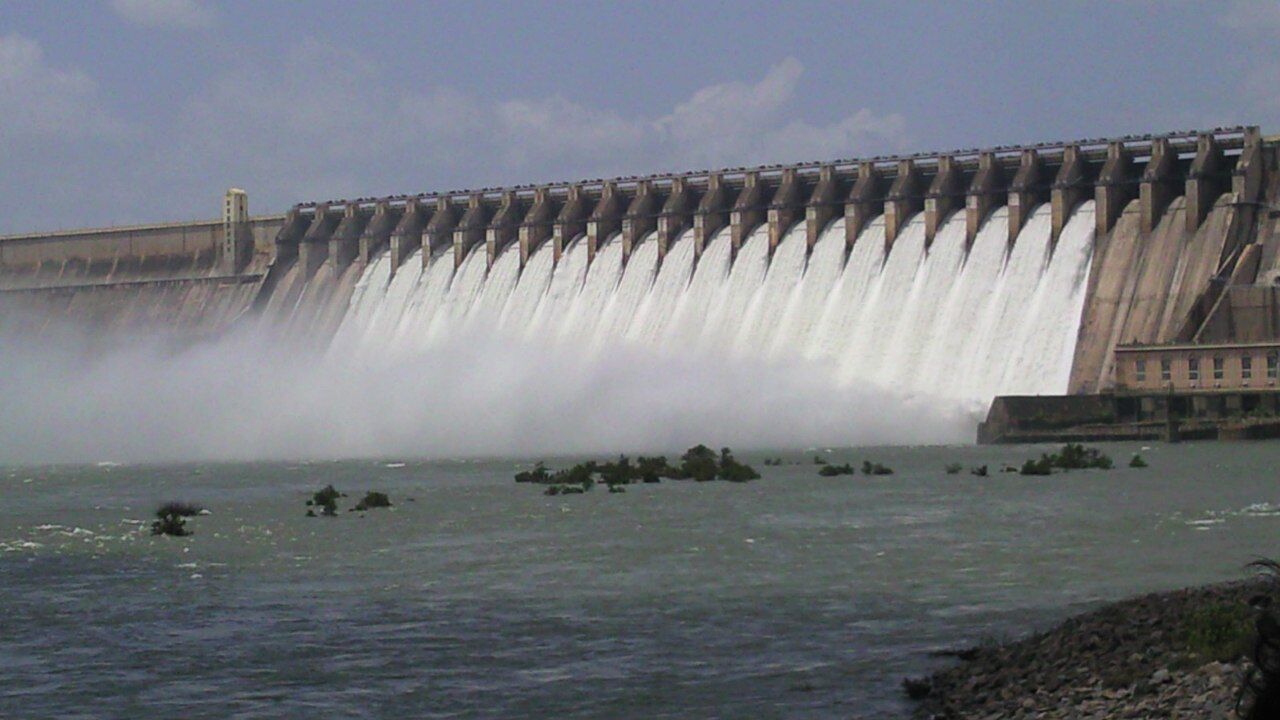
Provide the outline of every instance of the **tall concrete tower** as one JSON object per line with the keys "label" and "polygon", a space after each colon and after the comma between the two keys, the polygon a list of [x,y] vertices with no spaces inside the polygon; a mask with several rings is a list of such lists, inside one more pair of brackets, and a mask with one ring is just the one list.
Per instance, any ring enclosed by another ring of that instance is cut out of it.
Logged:
{"label": "tall concrete tower", "polygon": [[253,246],[249,225],[248,202],[247,194],[243,189],[231,188],[226,191],[223,209],[223,242],[221,248],[220,266],[223,272],[230,274],[238,273],[247,262]]}

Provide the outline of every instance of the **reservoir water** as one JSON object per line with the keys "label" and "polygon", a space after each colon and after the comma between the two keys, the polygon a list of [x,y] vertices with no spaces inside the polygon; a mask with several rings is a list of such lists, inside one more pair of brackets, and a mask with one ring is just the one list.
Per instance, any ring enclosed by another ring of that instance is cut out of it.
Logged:
{"label": "reservoir water", "polygon": [[[765,476],[752,484],[674,482],[629,487],[627,493],[550,497],[511,478],[531,462],[370,460],[344,462],[0,467],[0,717],[117,718],[148,717],[221,718],[314,717],[406,718],[832,718],[905,716],[899,681],[944,663],[929,652],[1027,631],[1094,604],[1136,593],[1240,576],[1246,561],[1280,554],[1280,491],[1274,478],[1280,444],[1243,445],[1160,445],[1141,450],[1150,468],[1123,468],[1136,445],[1103,446],[1121,468],[1032,478],[997,471],[1043,451],[1036,447],[907,447],[739,453]],[[329,518],[304,518],[304,499],[328,482],[351,495],[340,504],[345,511],[368,489],[388,492],[395,508]],[[189,538],[152,538],[144,527],[157,504],[174,498],[199,503],[213,514],[192,519]],[[894,467],[893,477],[821,478],[812,456],[837,462],[874,460]],[[988,478],[943,472],[950,462],[991,467]],[[764,468],[764,456],[780,456],[789,464]]]}

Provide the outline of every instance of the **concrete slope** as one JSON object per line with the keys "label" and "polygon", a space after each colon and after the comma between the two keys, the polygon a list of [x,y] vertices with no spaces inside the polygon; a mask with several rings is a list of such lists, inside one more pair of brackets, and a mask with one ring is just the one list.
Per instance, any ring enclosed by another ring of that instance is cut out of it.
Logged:
{"label": "concrete slope", "polygon": [[1170,291],[1170,300],[1165,305],[1165,313],[1155,340],[1162,343],[1191,340],[1189,337],[1180,337],[1190,313],[1209,288],[1211,280],[1219,271],[1227,256],[1228,232],[1236,211],[1231,202],[1231,196],[1228,192],[1218,198],[1209,214],[1197,230],[1180,258]]}
{"label": "concrete slope", "polygon": [[1114,346],[1123,323],[1136,279],[1135,270],[1141,255],[1139,203],[1135,200],[1126,207],[1114,227],[1094,253],[1069,387],[1071,392],[1094,392],[1101,384],[1105,373],[1109,372],[1110,348]]}
{"label": "concrete slope", "polygon": [[1133,270],[1136,274],[1133,290],[1117,339],[1118,343],[1127,344],[1155,341],[1173,288],[1176,272],[1187,246],[1184,236],[1185,223],[1183,198],[1178,198],[1172,202],[1151,234],[1142,240],[1143,248],[1137,265]]}

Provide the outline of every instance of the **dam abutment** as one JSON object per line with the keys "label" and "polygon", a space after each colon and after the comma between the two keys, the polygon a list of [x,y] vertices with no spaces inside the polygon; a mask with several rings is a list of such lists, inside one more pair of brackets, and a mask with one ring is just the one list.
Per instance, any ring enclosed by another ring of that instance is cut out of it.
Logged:
{"label": "dam abutment", "polygon": [[841,186],[834,167],[830,165],[824,165],[819,170],[818,179],[805,205],[804,214],[807,248],[811,252],[822,234],[828,226],[843,210],[841,199]]}
{"label": "dam abutment", "polygon": [[1056,245],[1072,213],[1088,196],[1088,185],[1092,176],[1088,163],[1083,159],[1077,146],[1069,146],[1063,149],[1062,161],[1058,171],[1053,180],[1049,195],[1051,206],[1051,243]]}
{"label": "dam abutment", "polygon": [[528,211],[520,223],[517,233],[520,256],[520,268],[523,270],[531,255],[552,237],[557,208],[547,188],[537,188]]}
{"label": "dam abutment", "polygon": [[468,199],[466,209],[453,231],[454,263],[455,270],[460,267],[468,254],[477,246],[484,242],[486,233],[489,226],[489,211],[481,193],[473,193]]}
{"label": "dam abutment", "polygon": [[498,255],[518,239],[519,229],[525,215],[525,207],[514,191],[508,191],[503,194],[500,206],[494,215],[486,231],[486,248],[487,266],[491,269]]}
{"label": "dam abutment", "polygon": [[1006,203],[1011,191],[1006,191],[1003,169],[991,151],[979,154],[977,170],[965,193],[964,201],[966,224],[966,249],[971,248],[983,224],[994,209]]}
{"label": "dam abutment", "polygon": [[732,207],[731,197],[723,181],[723,175],[719,173],[712,173],[707,176],[707,189],[698,206],[694,218],[694,244],[695,258],[700,257],[711,239],[724,227],[728,225]]}
{"label": "dam abutment", "polygon": [[[1016,171],[1009,188],[1007,200],[1007,245],[1011,248],[1028,219],[1034,207],[1044,201],[1046,197],[1044,180],[1045,174],[1044,167],[1037,150],[1028,148],[1021,151]],[[1064,150],[1064,158],[1069,148]]]}
{"label": "dam abutment", "polygon": [[884,198],[882,173],[873,161],[864,161],[858,165],[856,181],[851,189],[845,208],[845,230],[846,250],[852,249],[857,238],[862,231],[873,219],[881,216],[884,212]]}
{"label": "dam abutment", "polygon": [[897,238],[911,216],[920,211],[923,205],[923,196],[919,176],[914,159],[902,159],[897,164],[897,174],[884,201],[885,237],[886,255],[888,254]]}
{"label": "dam abutment", "polygon": [[947,221],[952,211],[963,205],[965,184],[962,171],[949,154],[938,157],[936,171],[924,196],[925,243],[927,248],[931,246],[942,224]]}

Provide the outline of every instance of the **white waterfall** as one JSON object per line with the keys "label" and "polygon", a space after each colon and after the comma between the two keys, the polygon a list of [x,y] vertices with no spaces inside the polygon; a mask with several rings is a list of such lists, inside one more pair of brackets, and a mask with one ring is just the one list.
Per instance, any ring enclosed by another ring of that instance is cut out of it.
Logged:
{"label": "white waterfall", "polygon": [[568,353],[588,379],[593,356],[604,362],[629,348],[647,357],[668,358],[677,366],[693,357],[807,368],[833,389],[868,388],[905,398],[940,399],[972,413],[999,393],[1060,393],[1066,390],[1093,245],[1093,204],[1085,203],[1072,217],[1056,247],[1051,247],[1049,207],[1037,207],[1012,246],[1007,242],[1008,211],[994,210],[969,246],[963,212],[950,216],[927,247],[923,215],[910,218],[886,253],[884,218],[872,220],[848,248],[843,218],[831,223],[809,249],[803,224],[790,228],[771,255],[767,227],[756,228],[734,254],[729,229],[721,229],[698,255],[691,229],[676,238],[662,259],[653,233],[641,240],[624,261],[621,236],[603,242],[590,262],[585,237],[569,243],[558,261],[550,241],[535,249],[523,269],[515,245],[502,250],[490,268],[484,246],[473,249],[455,272],[450,252],[431,259],[425,271],[417,253],[392,273],[388,254],[375,258],[359,280],[328,354],[414,354],[448,346],[462,332],[469,344],[489,338],[524,344],[527,353]]}

